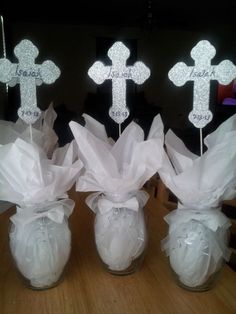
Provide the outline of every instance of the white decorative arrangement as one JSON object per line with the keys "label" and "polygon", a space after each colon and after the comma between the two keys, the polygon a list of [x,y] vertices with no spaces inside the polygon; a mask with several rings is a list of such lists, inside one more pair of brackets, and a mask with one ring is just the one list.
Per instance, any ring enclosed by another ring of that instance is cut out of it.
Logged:
{"label": "white decorative arrangement", "polygon": [[[87,199],[88,206],[96,213],[95,226],[95,238],[98,252],[103,262],[110,272],[121,274],[133,272],[141,263],[146,243],[146,227],[142,210],[147,200],[147,194],[140,190],[143,185],[156,171],[155,162],[151,155],[154,151],[158,151],[158,145],[153,143],[156,135],[159,141],[163,131],[160,118],[155,118],[149,137],[149,141],[144,142],[144,133],[139,126],[132,122],[121,135],[121,125],[130,114],[126,104],[126,80],[131,80],[138,84],[142,84],[150,75],[150,71],[145,64],[139,61],[132,66],[125,66],[130,53],[129,49],[120,41],[114,43],[108,51],[108,55],[112,62],[112,66],[106,66],[100,61],[95,62],[87,73],[97,84],[101,84],[108,79],[112,81],[112,105],[109,111],[109,115],[119,126],[119,138],[116,143],[108,139],[104,126],[85,114],[86,129],[71,121],[70,126],[77,142],[81,160],[83,161],[86,171],[77,184],[77,191],[99,191]],[[147,152],[139,151],[142,146],[146,148]],[[161,127],[159,132],[155,132],[157,127]],[[83,134],[85,138],[79,138]]]}
{"label": "white decorative arrangement", "polygon": [[18,138],[15,142],[0,146],[0,199],[17,204],[17,213],[10,218],[13,223],[10,234],[10,243],[11,251],[18,269],[28,282],[31,287],[37,289],[44,289],[56,284],[68,259],[70,251],[70,231],[67,224],[67,219],[70,215],[74,206],[74,202],[68,199],[66,192],[71,188],[80,169],[81,165],[79,161],[74,162],[74,142],[54,151],[52,159],[48,159],[46,155],[38,146],[28,143]]}
{"label": "white decorative arrangement", "polygon": [[95,226],[95,239],[98,252],[108,271],[117,274],[126,274],[135,271],[140,265],[142,260],[147,239],[146,226],[142,209],[148,198],[147,193],[140,190],[148,179],[155,174],[161,161],[161,148],[163,145],[163,126],[159,115],[153,121],[147,140],[144,140],[144,132],[137,124],[133,122],[128,125],[115,143],[108,138],[104,126],[99,123],[88,115],[84,115],[86,122],[86,128],[74,122],[70,122],[70,127],[77,142],[79,155],[84,165],[85,169],[84,173],[78,178],[76,188],[79,191],[94,191],[98,192],[89,196],[86,201],[88,206],[96,213]]}
{"label": "white decorative arrangement", "polygon": [[28,40],[23,40],[16,47],[14,51],[19,60],[19,64],[13,64],[5,58],[0,60],[0,81],[13,85],[20,83],[21,105],[17,115],[25,122],[19,120],[15,123],[6,121],[0,121],[1,130],[0,139],[0,199],[13,203],[17,205],[16,214],[11,217],[12,224],[10,232],[10,247],[16,266],[32,289],[45,289],[56,285],[59,281],[69,257],[71,246],[71,236],[67,220],[71,214],[75,203],[68,198],[67,192],[73,184],[82,166],[80,161],[75,160],[76,155],[74,141],[61,148],[57,148],[57,137],[52,128],[56,117],[52,106],[41,115],[41,111],[37,108],[36,93],[36,86],[44,82],[51,85],[60,74],[60,70],[50,61],[45,61],[42,66],[34,64],[34,60],[38,54],[37,48]]}
{"label": "white decorative arrangement", "polygon": [[[208,150],[203,154],[201,145],[201,157],[190,152],[183,143],[171,130],[165,135],[165,143],[167,151],[164,155],[162,167],[158,171],[163,182],[177,197],[179,201],[177,209],[164,218],[169,225],[169,235],[163,242],[163,248],[169,257],[171,266],[180,285],[191,290],[200,291],[210,289],[225,262],[229,259],[228,238],[230,221],[221,211],[222,201],[236,198],[236,114],[226,121],[214,132],[203,139]],[[210,61],[215,54],[215,48],[207,41],[201,41],[193,48],[191,55],[196,62],[195,67],[188,67],[183,63],[178,63],[169,73],[169,77],[179,86],[183,85],[188,79],[194,80],[194,108],[189,117],[190,121],[201,130],[212,118],[212,113],[208,110],[209,98],[209,80],[216,79],[222,84],[230,83],[236,75],[235,66],[228,60],[221,62],[219,66],[210,66]]]}

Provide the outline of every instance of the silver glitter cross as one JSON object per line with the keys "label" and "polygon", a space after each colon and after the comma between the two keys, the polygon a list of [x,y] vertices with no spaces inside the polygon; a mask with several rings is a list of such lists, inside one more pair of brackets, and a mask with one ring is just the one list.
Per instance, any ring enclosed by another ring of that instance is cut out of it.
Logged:
{"label": "silver glitter cross", "polygon": [[213,116],[211,111],[209,109],[210,85],[210,80],[216,80],[223,85],[228,85],[236,76],[236,68],[232,62],[228,60],[224,60],[218,65],[211,65],[211,59],[215,56],[216,52],[215,48],[206,40],[201,40],[191,51],[191,56],[195,62],[195,66],[188,66],[182,62],[177,63],[169,72],[168,75],[170,79],[176,86],[183,86],[188,81],[194,81],[193,105],[193,109],[190,113],[188,119],[198,128],[203,128],[211,121]]}
{"label": "silver glitter cross", "polygon": [[109,110],[109,115],[116,123],[121,124],[129,115],[129,111],[126,105],[126,80],[131,79],[137,84],[142,84],[150,75],[150,70],[145,64],[141,62],[137,62],[132,66],[126,66],[126,62],[130,54],[129,49],[121,42],[115,42],[112,46],[108,51],[108,55],[112,62],[112,66],[105,66],[102,62],[98,61],[93,64],[89,69],[88,74],[97,84],[101,84],[108,79],[112,80],[112,106]]}
{"label": "silver glitter cross", "polygon": [[9,84],[9,86],[15,86],[16,84],[20,84],[21,105],[18,111],[18,116],[24,121],[28,124],[32,124],[40,117],[41,111],[37,106],[36,87],[43,83],[50,84],[54,83],[56,79],[60,76],[60,70],[53,62],[48,60],[42,63],[42,65],[35,64],[35,59],[38,55],[39,52],[36,46],[30,41],[25,39],[23,40],[15,47],[14,52],[15,56],[19,59],[19,64],[11,63],[8,59],[4,58],[0,59],[0,80],[1,82]]}

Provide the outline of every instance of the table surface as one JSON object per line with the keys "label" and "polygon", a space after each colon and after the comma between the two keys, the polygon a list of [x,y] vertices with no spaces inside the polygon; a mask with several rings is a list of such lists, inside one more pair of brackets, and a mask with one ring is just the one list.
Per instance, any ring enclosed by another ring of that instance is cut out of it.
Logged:
{"label": "table surface", "polygon": [[162,217],[167,214],[167,209],[159,204],[156,199],[151,198],[145,207],[148,217],[149,241],[145,259],[142,268],[134,274],[123,276],[117,276],[107,273],[102,267],[96,252],[93,234],[93,225],[94,215],[84,202],[87,193],[73,193],[72,197],[76,202],[76,207],[70,219],[70,226],[72,233],[72,250],[63,281],[56,287],[43,291],[34,291],[27,288],[19,278],[13,264],[9,249],[8,231],[9,217],[14,211],[9,211],[0,215],[0,249],[1,253],[0,264],[0,314],[84,314],[128,314],[132,313],[139,314],[145,313],[156,314],[178,314],[203,313],[212,314],[223,313],[227,314],[236,313],[236,273],[226,265],[216,285],[212,290],[204,292],[191,292],[178,287],[172,277],[167,258],[160,248],[160,241],[166,236],[167,226]]}

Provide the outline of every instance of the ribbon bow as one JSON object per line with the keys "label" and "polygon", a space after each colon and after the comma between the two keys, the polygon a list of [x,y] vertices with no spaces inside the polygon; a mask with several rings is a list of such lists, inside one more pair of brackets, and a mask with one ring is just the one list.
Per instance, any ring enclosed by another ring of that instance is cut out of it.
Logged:
{"label": "ribbon bow", "polygon": [[220,210],[220,208],[211,209],[205,210],[206,209],[199,211],[200,210],[195,210],[184,208],[178,208],[178,209],[171,212],[171,213],[164,217],[165,221],[170,225],[170,231],[174,230],[175,229],[180,225],[184,223],[186,223],[193,219],[199,221],[214,232],[216,232],[217,228],[220,227],[224,226],[227,228],[231,225],[230,221]]}
{"label": "ribbon bow", "polygon": [[13,223],[16,224],[26,225],[40,218],[46,217],[53,221],[57,223],[62,223],[65,216],[69,217],[72,212],[74,206],[74,202],[71,200],[67,199],[65,200],[57,201],[44,205],[46,206],[41,207],[41,211],[36,211],[34,207],[24,207],[26,208],[17,207],[17,213],[10,218]]}
{"label": "ribbon bow", "polygon": [[117,202],[109,200],[105,198],[99,198],[98,201],[97,205],[99,209],[99,210],[102,214],[106,213],[112,209],[113,208],[127,208],[136,211],[138,211],[139,207],[139,203],[136,197],[133,197],[123,202]]}

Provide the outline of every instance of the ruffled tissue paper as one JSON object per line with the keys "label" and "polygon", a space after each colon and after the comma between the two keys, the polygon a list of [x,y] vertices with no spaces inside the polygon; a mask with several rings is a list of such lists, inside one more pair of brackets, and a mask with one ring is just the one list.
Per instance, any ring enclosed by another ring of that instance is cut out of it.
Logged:
{"label": "ruffled tissue paper", "polygon": [[27,142],[33,141],[35,143],[44,150],[49,157],[51,157],[54,150],[57,146],[58,138],[53,128],[54,123],[57,115],[53,108],[53,104],[51,104],[48,109],[41,113],[40,118],[31,126],[27,124],[22,120],[18,119],[15,123],[10,121],[0,120],[0,127],[1,131],[0,136],[0,145],[3,145],[14,142],[17,138],[21,138],[23,140]]}
{"label": "ruffled tissue paper", "polygon": [[77,185],[76,187],[78,191],[94,191],[98,192],[89,196],[86,201],[88,206],[96,213],[95,224],[95,239],[98,252],[103,262],[111,272],[126,272],[134,261],[141,256],[146,244],[147,237],[146,232],[146,226],[142,209],[148,198],[147,192],[140,190],[148,179],[155,174],[161,162],[161,148],[163,145],[163,125],[159,115],[154,118],[147,140],[144,140],[144,132],[136,123],[132,122],[128,125],[116,142],[107,137],[105,127],[88,115],[84,115],[86,122],[85,128],[74,122],[70,122],[70,127],[77,142],[79,155],[84,165],[85,170],[77,180]]}

